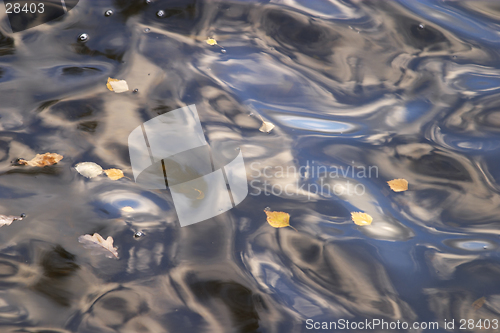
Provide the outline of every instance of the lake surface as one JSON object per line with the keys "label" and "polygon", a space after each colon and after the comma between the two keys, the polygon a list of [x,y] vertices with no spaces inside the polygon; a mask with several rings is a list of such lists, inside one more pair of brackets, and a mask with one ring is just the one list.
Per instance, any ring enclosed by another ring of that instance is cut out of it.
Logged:
{"label": "lake surface", "polygon": [[[298,0],[239,2],[82,0],[66,16],[28,30],[12,34],[5,13],[0,16],[0,214],[27,216],[0,229],[0,332],[155,332],[335,332],[347,330],[325,329],[314,323],[379,321],[417,323],[439,322],[439,329],[374,327],[375,332],[471,332],[498,331],[500,315],[500,65],[499,48],[500,6],[497,2],[408,0],[404,1],[346,1]],[[148,120],[195,103],[207,142],[212,146],[243,152],[250,194],[237,207],[206,221],[181,228],[171,194],[166,190],[146,189],[135,182],[128,147],[129,134]],[[77,238],[92,233],[113,237],[120,259],[106,257],[84,247]],[[95,162],[105,169],[122,169],[126,177],[115,181],[103,175],[88,180],[74,169],[79,162]],[[14,161],[48,152],[65,156],[58,164],[44,167],[18,166]],[[290,228],[273,228],[266,220],[265,208],[290,214]],[[115,94],[105,86],[109,77],[127,81],[130,91]],[[371,225],[357,226],[351,219],[351,212],[365,212],[373,218]],[[393,192],[386,181],[401,178],[408,180],[408,191]],[[264,121],[276,126],[268,132],[259,130]]]}

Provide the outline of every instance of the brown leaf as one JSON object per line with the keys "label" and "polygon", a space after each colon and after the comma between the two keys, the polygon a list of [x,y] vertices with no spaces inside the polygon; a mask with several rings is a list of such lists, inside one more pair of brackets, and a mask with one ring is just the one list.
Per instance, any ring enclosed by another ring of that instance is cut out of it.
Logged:
{"label": "brown leaf", "polygon": [[108,170],[104,170],[104,171],[109,178],[113,180],[117,180],[123,178],[124,176],[123,171],[119,169],[106,169]]}
{"label": "brown leaf", "polygon": [[391,189],[395,192],[400,192],[408,190],[408,181],[404,179],[395,179],[387,182]]}
{"label": "brown leaf", "polygon": [[353,222],[357,225],[364,226],[369,225],[372,223],[373,219],[371,216],[365,213],[359,212],[352,212],[351,214]]}
{"label": "brown leaf", "polygon": [[100,235],[98,233],[94,233],[92,236],[89,234],[83,235],[78,238],[79,242],[83,244],[85,248],[96,250],[100,252],[104,250],[106,251],[106,256],[109,258],[113,258],[113,256],[118,259],[118,254],[117,249],[113,247],[113,238],[109,235],[106,240]]}
{"label": "brown leaf", "polygon": [[272,227],[277,228],[290,227],[297,231],[296,229],[291,226],[290,226],[289,222],[290,216],[288,213],[275,211],[276,212],[265,209],[264,212],[266,213],[267,217],[267,221]]}
{"label": "brown leaf", "polygon": [[34,158],[29,161],[27,161],[23,159],[19,159],[18,163],[24,165],[39,167],[49,166],[57,163],[63,159],[63,156],[56,153],[46,153],[44,154],[37,154]]}
{"label": "brown leaf", "polygon": [[486,298],[485,297],[481,297],[472,303],[472,307],[474,308],[474,311],[476,311],[482,307],[485,303],[486,302]]}

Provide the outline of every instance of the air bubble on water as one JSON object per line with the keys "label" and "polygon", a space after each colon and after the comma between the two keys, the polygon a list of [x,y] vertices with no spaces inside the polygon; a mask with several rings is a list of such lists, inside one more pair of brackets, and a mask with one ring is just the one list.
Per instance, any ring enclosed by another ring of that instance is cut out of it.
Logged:
{"label": "air bubble on water", "polygon": [[144,31],[145,33],[149,33],[151,31],[150,28],[145,28]]}
{"label": "air bubble on water", "polygon": [[420,30],[423,30],[425,27],[426,26],[422,23],[421,22],[418,26],[419,31]]}
{"label": "air bubble on water", "polygon": [[25,212],[24,214],[23,212],[20,216],[21,218],[25,218],[26,216]]}
{"label": "air bubble on water", "polygon": [[145,235],[142,231],[138,231],[134,233],[134,238],[139,238]]}
{"label": "air bubble on water", "polygon": [[133,90],[133,93],[137,93],[139,90],[137,88]]}
{"label": "air bubble on water", "polygon": [[160,10],[156,13],[157,17],[161,17],[160,18],[165,16],[165,12],[162,10]]}
{"label": "air bubble on water", "polygon": [[111,10],[106,10],[104,14],[107,18],[108,17],[112,15],[113,15],[113,11]]}
{"label": "air bubble on water", "polygon": [[224,53],[228,52],[224,49],[221,49],[222,54],[223,53]]}
{"label": "air bubble on water", "polygon": [[87,33],[83,33],[79,35],[78,40],[84,42],[88,40],[89,39],[89,35]]}
{"label": "air bubble on water", "polygon": [[150,4],[152,1],[153,0],[145,0],[146,4]]}
{"label": "air bubble on water", "polygon": [[264,207],[264,211],[270,211],[271,210],[270,207],[266,207],[265,209]]}
{"label": "air bubble on water", "polygon": [[487,249],[487,246],[484,246],[483,249]]}

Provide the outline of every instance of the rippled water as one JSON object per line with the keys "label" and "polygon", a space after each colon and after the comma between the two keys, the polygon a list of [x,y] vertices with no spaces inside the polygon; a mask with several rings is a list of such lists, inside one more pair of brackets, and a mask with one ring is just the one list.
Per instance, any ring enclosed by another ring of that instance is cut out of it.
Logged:
{"label": "rippled water", "polygon": [[[0,19],[0,214],[27,214],[25,219],[0,228],[0,332],[308,332],[306,320],[322,321],[379,319],[411,322],[455,320],[457,333],[459,319],[498,319],[500,315],[500,263],[498,249],[500,205],[500,117],[499,4],[494,2],[402,1],[340,1],[304,0],[246,2],[156,1],[82,1],[62,18],[20,33],[10,34],[5,14]],[[133,129],[158,115],[196,103],[208,143],[242,147],[251,194],[233,210],[201,223],[181,228],[169,192],[144,189],[133,181],[127,138]],[[79,235],[96,233],[113,237],[121,259],[117,260],[93,254],[78,242]],[[86,161],[124,170],[126,178],[115,181],[105,177],[87,179],[78,174],[73,165]],[[13,166],[10,161],[52,151],[65,157],[59,164],[42,168]],[[290,213],[292,228],[273,229],[266,221],[265,208]],[[105,87],[108,76],[126,80],[132,91],[116,95]],[[363,211],[373,216],[373,224],[364,227],[353,224],[350,212]],[[397,178],[409,180],[409,191],[394,193],[385,182]],[[264,119],[276,126],[269,134],[258,131]],[[326,184],[339,191],[323,194],[315,186]],[[475,310],[471,303],[485,296],[484,306]],[[219,44],[211,46],[204,41],[212,36]],[[286,168],[297,172],[278,173]],[[78,40],[84,32],[89,39]]]}

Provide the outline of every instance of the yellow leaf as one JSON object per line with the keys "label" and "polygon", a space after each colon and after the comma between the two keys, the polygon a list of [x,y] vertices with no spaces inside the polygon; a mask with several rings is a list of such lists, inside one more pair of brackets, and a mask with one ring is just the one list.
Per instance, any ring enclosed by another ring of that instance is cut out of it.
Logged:
{"label": "yellow leaf", "polygon": [[270,122],[264,121],[261,127],[258,129],[262,132],[267,133],[271,132],[271,130],[276,126]]}
{"label": "yellow leaf", "polygon": [[123,171],[119,169],[106,169],[108,170],[104,170],[104,171],[108,177],[112,180],[117,180],[124,177]]}
{"label": "yellow leaf", "polygon": [[23,159],[19,159],[18,163],[20,164],[38,167],[42,167],[52,165],[57,163],[64,158],[63,157],[63,156],[56,153],[46,153],[44,154],[37,154],[34,158],[29,161],[27,161]]}
{"label": "yellow leaf", "polygon": [[217,41],[216,40],[212,38],[208,38],[206,41],[206,43],[212,46],[215,45],[217,45]]}
{"label": "yellow leaf", "polygon": [[121,80],[115,79],[108,77],[108,80],[106,85],[109,90],[117,93],[121,93],[129,90],[127,83],[125,80]]}
{"label": "yellow leaf", "polygon": [[364,226],[369,225],[372,223],[373,219],[371,216],[365,213],[359,212],[352,212],[351,214],[353,222],[357,225]]}
{"label": "yellow leaf", "polygon": [[482,307],[485,303],[486,302],[486,298],[484,297],[482,297],[478,299],[472,303],[472,307],[473,307],[475,311]]}
{"label": "yellow leaf", "polygon": [[395,179],[387,182],[391,189],[395,192],[400,192],[408,190],[408,181],[404,179]]}
{"label": "yellow leaf", "polygon": [[266,213],[267,217],[267,221],[272,227],[277,228],[290,227],[296,231],[298,231],[296,229],[289,225],[290,214],[283,212],[274,212],[267,209],[263,211]]}

